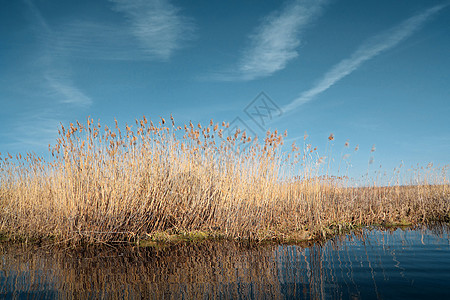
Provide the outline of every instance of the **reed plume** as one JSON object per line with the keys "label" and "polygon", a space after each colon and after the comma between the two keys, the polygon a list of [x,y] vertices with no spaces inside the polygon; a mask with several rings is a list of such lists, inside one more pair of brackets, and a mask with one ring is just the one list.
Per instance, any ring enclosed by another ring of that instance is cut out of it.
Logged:
{"label": "reed plume", "polygon": [[[450,215],[450,189],[445,173],[438,169],[426,173],[415,185],[402,186],[398,184],[383,186],[354,187],[347,177],[336,177],[320,173],[323,159],[310,144],[302,148],[292,144],[290,152],[282,147],[286,133],[268,131],[264,140],[260,142],[243,131],[228,132],[229,123],[215,123],[212,119],[207,126],[189,124],[176,127],[173,116],[168,124],[163,117],[157,126],[144,116],[134,127],[127,124],[123,133],[116,119],[114,129],[102,125],[89,116],[85,124],[78,122],[65,127],[61,124],[57,141],[51,148],[52,160],[45,160],[33,154],[18,155],[14,160],[12,154],[0,155],[0,232],[8,236],[55,240],[62,243],[100,243],[116,241],[133,241],[154,235],[159,232],[204,232],[229,238],[300,240],[324,237],[357,226],[379,224],[416,224],[438,220],[448,222]],[[335,139],[332,133],[328,140]]]}

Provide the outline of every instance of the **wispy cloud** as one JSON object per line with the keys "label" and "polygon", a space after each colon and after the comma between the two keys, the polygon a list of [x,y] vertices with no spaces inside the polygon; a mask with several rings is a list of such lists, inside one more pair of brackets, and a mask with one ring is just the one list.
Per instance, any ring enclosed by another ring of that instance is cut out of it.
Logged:
{"label": "wispy cloud", "polygon": [[361,66],[366,61],[371,59],[381,53],[394,47],[409,37],[423,25],[428,20],[447,5],[439,5],[431,8],[406,20],[400,24],[386,31],[369,39],[364,43],[348,58],[341,61],[325,74],[322,79],[315,84],[312,88],[304,92],[297,98],[283,108],[283,112],[288,112],[293,110],[299,106],[312,100],[318,95],[324,92],[343,78],[350,74]]}
{"label": "wispy cloud", "polygon": [[46,94],[56,97],[60,103],[68,103],[80,106],[86,106],[91,104],[92,100],[77,87],[73,83],[68,70],[60,67],[62,63],[54,54],[53,43],[56,40],[54,32],[50,27],[38,9],[31,0],[25,0],[26,3],[32,15],[32,21],[38,34],[45,37],[45,43],[37,61],[41,64],[42,71],[38,76],[42,76],[46,84],[47,90]]}
{"label": "wispy cloud", "polygon": [[115,4],[114,8],[118,11],[124,13],[127,17],[130,23],[131,34],[138,39],[142,48],[148,55],[156,57],[162,60],[168,60],[173,53],[182,46],[182,42],[193,37],[194,26],[190,20],[180,14],[180,9],[176,7],[166,0],[109,0]]}
{"label": "wispy cloud", "polygon": [[88,106],[92,104],[92,99],[89,97],[74,85],[69,77],[53,74],[46,74],[45,78],[48,85],[51,90],[51,93],[54,98],[59,99],[59,102],[69,104],[73,104],[79,106]]}
{"label": "wispy cloud", "polygon": [[95,60],[118,60],[123,61],[156,59],[154,55],[150,55],[138,47],[135,37],[131,34],[126,26],[119,26],[115,24],[110,24],[87,20],[71,20],[61,26],[56,30],[51,47],[51,51],[54,57],[65,58],[69,57],[71,58]]}
{"label": "wispy cloud", "polygon": [[17,117],[21,122],[15,122],[14,126],[15,132],[8,135],[8,140],[13,141],[4,145],[10,148],[14,149],[18,152],[28,151],[28,149],[41,150],[46,150],[49,144],[54,144],[57,137],[60,120],[58,118],[58,114],[50,109],[43,109],[39,110],[27,111],[20,113]]}
{"label": "wispy cloud", "polygon": [[216,79],[225,81],[240,80],[251,80],[272,75],[274,73],[285,68],[289,61],[295,59],[298,55],[297,49],[301,42],[301,35],[306,28],[320,15],[327,0],[296,0],[287,3],[282,9],[276,11],[265,17],[255,31],[249,38],[249,45],[243,52],[242,56],[234,69],[229,72],[223,72],[215,75]]}
{"label": "wispy cloud", "polygon": [[[53,45],[56,40],[55,32],[32,0],[24,0],[27,15],[34,35],[38,42],[37,48],[32,49],[34,55],[31,62],[25,59],[19,77],[12,81],[14,92],[20,97],[15,97],[16,101],[26,104],[20,107],[20,111],[13,114],[8,121],[9,126],[6,131],[0,132],[2,139],[0,146],[13,152],[36,151],[44,153],[49,143],[54,143],[57,135],[58,124],[64,117],[70,107],[69,113],[73,113],[73,109],[86,107],[92,103],[91,98],[84,93],[74,82],[70,66],[62,57],[55,56]],[[29,48],[36,45],[30,43]]]}
{"label": "wispy cloud", "polygon": [[73,19],[69,18],[53,28],[49,27],[37,8],[29,0],[25,0],[33,13],[38,35],[42,42],[47,45],[47,51],[51,52],[52,56],[60,59],[71,58],[95,60],[147,61],[151,60],[168,61],[175,51],[183,47],[185,43],[194,38],[194,26],[192,20],[180,14],[180,9],[171,4],[168,0],[109,0],[111,10],[118,13],[118,18],[115,23],[86,17]]}
{"label": "wispy cloud", "polygon": [[260,77],[269,76],[275,72],[285,68],[287,63],[298,56],[297,48],[300,44],[300,34],[322,11],[323,5],[328,1],[316,0],[298,0],[287,5],[280,11],[272,14],[266,18],[260,26],[255,34],[251,36],[251,44],[249,48],[244,51],[244,55],[240,61],[239,70],[245,79],[254,79]]}

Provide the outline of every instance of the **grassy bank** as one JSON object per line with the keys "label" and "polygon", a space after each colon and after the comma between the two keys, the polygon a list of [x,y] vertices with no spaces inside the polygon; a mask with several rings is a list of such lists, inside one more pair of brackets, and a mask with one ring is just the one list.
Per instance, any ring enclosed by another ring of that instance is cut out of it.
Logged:
{"label": "grassy bank", "polygon": [[382,187],[353,187],[349,179],[332,177],[323,172],[323,160],[312,147],[292,145],[290,151],[282,151],[284,134],[269,131],[263,141],[256,141],[241,131],[231,132],[226,123],[218,124],[212,121],[206,126],[190,124],[179,127],[170,119],[168,123],[162,118],[156,125],[144,117],[131,127],[127,125],[122,132],[117,124],[111,129],[88,118],[86,124],[72,124],[67,128],[62,127],[56,145],[48,148],[54,158],[47,161],[32,154],[14,156],[3,153],[0,157],[0,230],[4,235],[36,239],[49,238],[59,242],[73,244],[82,242],[95,243],[118,241],[134,241],[163,232],[201,232],[208,235],[232,238],[299,240],[314,239],[362,225],[419,224],[437,220],[448,221],[450,216],[450,187],[444,175],[431,181],[424,177],[414,186],[389,185]]}

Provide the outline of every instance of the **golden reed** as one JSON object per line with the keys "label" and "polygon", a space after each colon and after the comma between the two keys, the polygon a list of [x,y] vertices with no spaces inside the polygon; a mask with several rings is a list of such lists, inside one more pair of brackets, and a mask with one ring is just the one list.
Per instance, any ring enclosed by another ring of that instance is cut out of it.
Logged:
{"label": "golden reed", "polygon": [[[56,145],[48,148],[54,158],[48,161],[29,153],[24,156],[0,155],[0,233],[11,238],[51,239],[63,244],[98,243],[117,241],[135,241],[162,232],[201,232],[229,238],[247,238],[257,240],[279,239],[297,241],[324,237],[359,226],[377,224],[419,224],[434,221],[448,221],[450,216],[450,188],[444,172],[438,174],[436,179],[429,174],[416,185],[404,186],[391,184],[381,187],[372,184],[368,187],[352,187],[346,177],[319,176],[322,169],[321,164],[326,158],[317,155],[317,149],[305,144],[303,148],[293,145],[290,152],[282,152],[283,134],[268,131],[264,140],[260,142],[240,130],[230,131],[229,124],[210,121],[208,126],[189,124],[176,127],[173,117],[168,124],[163,117],[155,124],[144,116],[132,126],[127,124],[122,132],[115,120],[115,130],[97,123],[89,117],[86,124],[77,123],[67,127],[61,126]],[[335,139],[332,133],[327,140]]]}

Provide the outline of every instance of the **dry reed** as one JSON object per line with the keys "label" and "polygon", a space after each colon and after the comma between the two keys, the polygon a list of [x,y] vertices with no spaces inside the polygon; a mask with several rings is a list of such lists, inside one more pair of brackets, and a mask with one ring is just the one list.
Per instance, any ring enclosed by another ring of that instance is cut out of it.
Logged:
{"label": "dry reed", "polygon": [[[444,172],[434,179],[429,173],[415,185],[388,184],[382,187],[353,187],[345,177],[320,176],[321,162],[325,159],[317,154],[317,149],[305,144],[303,148],[293,145],[288,153],[282,151],[283,138],[287,133],[269,132],[261,143],[241,131],[230,132],[228,124],[211,122],[206,126],[191,124],[177,127],[172,117],[168,124],[163,118],[156,124],[144,117],[133,126],[126,124],[125,131],[121,131],[117,122],[114,129],[94,123],[93,118],[88,118],[86,124],[76,123],[65,128],[61,125],[56,145],[48,148],[54,158],[48,161],[29,153],[24,156],[0,155],[0,232],[8,236],[44,239],[50,238],[65,244],[131,241],[169,231],[175,233],[199,231],[216,234],[230,238],[301,240],[324,237],[356,226],[379,224],[418,224],[433,221],[448,221],[450,216],[450,188]],[[335,139],[331,133],[329,141]]]}

